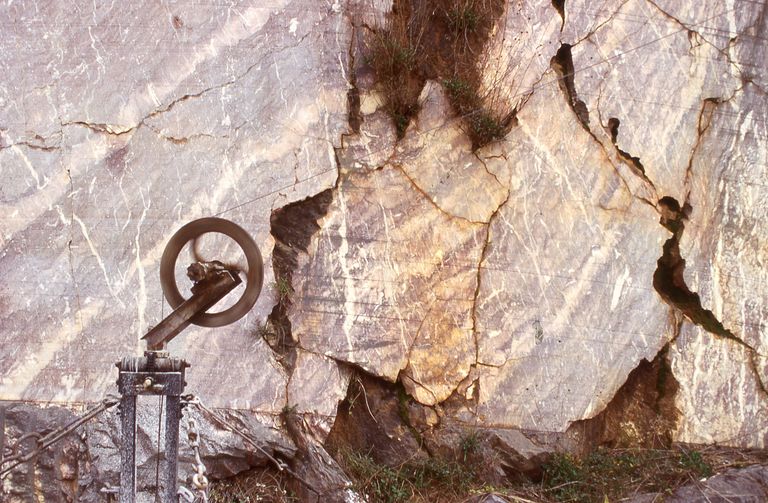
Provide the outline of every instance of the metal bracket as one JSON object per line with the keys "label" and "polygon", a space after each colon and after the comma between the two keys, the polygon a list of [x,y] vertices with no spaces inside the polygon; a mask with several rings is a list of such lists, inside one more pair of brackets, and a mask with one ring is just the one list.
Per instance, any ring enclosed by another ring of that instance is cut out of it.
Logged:
{"label": "metal bracket", "polygon": [[[182,303],[169,315],[142,337],[147,343],[147,347],[151,350],[161,349],[172,339],[191,324],[195,317],[204,312],[215,304],[242,282],[237,273],[233,273],[227,270],[210,268],[205,270],[207,264],[195,263],[188,268],[188,274],[191,278],[196,277],[200,274],[204,274],[203,278],[198,281],[192,289],[193,295]],[[204,268],[204,272],[200,273],[200,268]]]}

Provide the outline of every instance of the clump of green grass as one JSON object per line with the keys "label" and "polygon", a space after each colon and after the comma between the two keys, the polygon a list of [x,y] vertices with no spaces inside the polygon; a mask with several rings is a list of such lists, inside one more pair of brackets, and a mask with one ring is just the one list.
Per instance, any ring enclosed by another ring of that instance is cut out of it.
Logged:
{"label": "clump of green grass", "polygon": [[469,464],[433,458],[414,460],[395,467],[379,464],[368,454],[346,451],[342,451],[340,455],[341,461],[347,472],[356,482],[356,489],[367,496],[370,501],[376,503],[399,503],[421,498],[428,493],[433,493],[451,497],[458,501],[471,492],[476,480],[476,474]]}
{"label": "clump of green grass", "polygon": [[706,461],[704,459],[701,452],[694,450],[690,451],[684,451],[681,453],[679,461],[681,466],[685,469],[689,470],[697,474],[701,477],[710,477],[713,473],[712,466]]}
{"label": "clump of green grass", "polygon": [[423,53],[421,42],[424,27],[419,27],[416,19],[395,17],[384,27],[378,29],[374,32],[368,48],[367,60],[373,69],[381,92],[385,99],[385,109],[394,121],[399,139],[403,137],[410,121],[419,111],[418,97],[424,80],[417,75]]}
{"label": "clump of green grass", "polygon": [[473,145],[477,148],[493,142],[501,140],[505,137],[513,123],[514,116],[510,115],[503,117],[496,115],[490,111],[481,108],[466,117],[470,130],[470,137],[473,141]]}
{"label": "clump of green grass", "polygon": [[602,502],[606,499],[613,501],[625,495],[629,487],[638,492],[664,492],[683,484],[712,474],[712,468],[698,451],[678,450],[628,449],[611,451],[601,449],[581,458],[568,454],[556,454],[543,467],[543,476],[542,485],[548,496],[556,501],[579,502]]}
{"label": "clump of green grass", "polygon": [[448,95],[452,102],[461,103],[466,103],[471,108],[479,104],[479,98],[474,90],[474,86],[465,80],[456,76],[443,80],[443,85]]}
{"label": "clump of green grass", "polygon": [[446,15],[449,27],[454,32],[462,34],[475,32],[477,30],[481,20],[481,13],[475,7],[473,2],[464,1],[452,6],[446,11]]}
{"label": "clump of green grass", "polygon": [[443,80],[443,85],[451,104],[456,112],[462,117],[467,128],[467,133],[472,141],[473,148],[476,149],[504,138],[514,124],[516,110],[506,110],[502,107],[488,106],[485,99],[478,94],[480,86],[477,82],[473,82],[471,78],[463,78],[458,76]]}
{"label": "clump of green grass", "polygon": [[462,458],[463,462],[467,462],[467,459],[478,452],[480,448],[480,438],[476,431],[472,431],[462,437],[459,446],[462,454]]}
{"label": "clump of green grass", "polygon": [[456,88],[449,92],[453,109],[466,118],[467,130],[475,149],[504,137],[511,127],[511,122],[502,101],[480,96],[482,85],[479,71],[483,50],[490,38],[494,25],[504,11],[505,1],[498,0],[404,0],[392,12],[385,26],[374,29],[367,45],[366,59],[375,73],[377,85],[385,100],[385,109],[393,120],[399,138],[403,138],[408,125],[420,110],[419,95],[426,79],[447,78],[444,82],[457,84]]}
{"label": "clump of green grass", "polygon": [[279,277],[271,284],[272,288],[276,295],[279,303],[284,303],[290,301],[293,293],[293,289],[288,279],[284,277]]}

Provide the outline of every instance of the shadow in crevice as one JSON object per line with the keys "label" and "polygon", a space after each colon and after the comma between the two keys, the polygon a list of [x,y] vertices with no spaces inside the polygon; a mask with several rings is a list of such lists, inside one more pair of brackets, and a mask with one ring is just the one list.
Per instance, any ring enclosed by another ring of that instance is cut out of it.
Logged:
{"label": "shadow in crevice", "polygon": [[291,323],[287,313],[293,303],[293,275],[298,265],[298,254],[307,252],[313,235],[320,229],[319,220],[326,215],[333,198],[333,189],[328,189],[314,196],[287,205],[273,211],[270,218],[271,233],[275,240],[272,260],[275,279],[273,287],[277,301],[270,314],[261,334],[269,345],[279,356],[278,361],[288,370],[293,369],[296,357],[296,345],[293,339]]}
{"label": "shadow in crevice", "polygon": [[665,302],[680,310],[689,320],[715,335],[735,340],[743,344],[733,333],[726,329],[712,312],[703,308],[698,294],[690,290],[685,281],[684,274],[686,262],[681,256],[679,245],[691,207],[687,204],[681,207],[678,201],[671,197],[665,196],[658,201],[662,215],[659,223],[673,233],[671,237],[664,243],[662,256],[657,260],[657,267],[653,277],[653,286]]}

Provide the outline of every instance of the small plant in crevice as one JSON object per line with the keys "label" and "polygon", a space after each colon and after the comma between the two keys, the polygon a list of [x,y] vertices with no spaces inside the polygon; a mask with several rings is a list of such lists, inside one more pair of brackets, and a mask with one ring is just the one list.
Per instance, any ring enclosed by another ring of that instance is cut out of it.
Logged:
{"label": "small plant in crevice", "polygon": [[[448,79],[444,79],[442,83],[451,104],[457,114],[463,118],[467,134],[472,141],[473,149],[477,149],[498,140],[502,140],[516,123],[516,109],[508,110],[504,107],[494,106],[503,101],[486,100],[478,94],[479,84],[465,78],[455,76]],[[489,107],[486,101],[492,101]]]}
{"label": "small plant in crevice", "polygon": [[385,109],[395,122],[398,138],[402,138],[410,121],[419,111],[418,99],[424,80],[418,76],[418,69],[421,63],[420,59],[423,55],[421,44],[424,26],[415,19],[402,16],[394,16],[387,25],[374,31],[367,50],[367,61],[373,69],[376,76],[378,86],[385,99]]}
{"label": "small plant in crevice", "polygon": [[495,24],[504,12],[505,4],[504,0],[395,0],[386,26],[373,29],[367,45],[367,61],[376,76],[376,84],[385,99],[384,108],[393,120],[399,139],[403,138],[408,125],[420,110],[419,97],[426,79],[443,80],[463,87],[449,90],[453,109],[464,118],[474,149],[501,138],[509,131],[513,121],[502,100],[490,99],[482,88],[483,49],[490,39]]}
{"label": "small plant in crevice", "polygon": [[460,443],[460,447],[462,455],[462,461],[466,463],[467,459],[478,452],[480,448],[480,437],[476,431],[472,431],[462,437]]}
{"label": "small plant in crevice", "polygon": [[285,417],[288,417],[293,416],[297,414],[298,404],[294,404],[290,405],[286,403],[281,410],[281,415]]}
{"label": "small plant in crevice", "polygon": [[278,334],[271,322],[268,318],[264,323],[258,325],[257,330],[257,335],[260,337],[271,346],[275,345],[278,341]]}
{"label": "small plant in crevice", "polygon": [[278,277],[271,285],[279,303],[285,303],[290,301],[293,293],[293,289],[288,279],[284,277]]}
{"label": "small plant in crevice", "polygon": [[450,100],[458,107],[472,110],[479,105],[479,99],[474,90],[474,86],[465,80],[457,76],[456,76],[442,80],[442,82]]}
{"label": "small plant in crevice", "polygon": [[469,136],[473,141],[473,147],[476,149],[496,141],[502,140],[506,135],[514,124],[515,117],[514,112],[503,116],[498,116],[484,109],[479,109],[466,117],[470,130]]}
{"label": "small plant in crevice", "polygon": [[450,29],[455,32],[461,34],[472,33],[476,31],[479,25],[480,19],[480,13],[474,7],[473,2],[468,2],[464,1],[452,6],[446,11],[446,15]]}

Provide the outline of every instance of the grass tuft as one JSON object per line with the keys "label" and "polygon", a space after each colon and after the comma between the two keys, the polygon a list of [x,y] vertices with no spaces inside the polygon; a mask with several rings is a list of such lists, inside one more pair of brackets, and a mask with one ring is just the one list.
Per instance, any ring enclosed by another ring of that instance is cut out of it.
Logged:
{"label": "grass tuft", "polygon": [[513,125],[513,111],[507,110],[504,100],[496,99],[483,94],[483,84],[479,68],[483,66],[483,49],[490,39],[495,24],[504,11],[505,1],[499,0],[401,0],[393,10],[385,26],[373,30],[367,48],[367,60],[374,72],[378,87],[385,99],[385,109],[393,120],[399,139],[403,138],[410,122],[420,110],[419,96],[426,79],[442,79],[455,112],[463,118],[474,149],[503,138]]}
{"label": "grass tuft", "polygon": [[480,24],[480,13],[472,3],[466,2],[463,5],[460,3],[451,7],[447,10],[446,15],[450,29],[454,32],[459,34],[474,33],[478,28]]}
{"label": "grass tuft", "polygon": [[[334,456],[354,482],[354,488],[371,503],[451,503],[465,501],[470,495],[494,493],[513,501],[549,503],[564,502],[584,503],[618,501],[632,495],[651,493],[671,494],[676,488],[730,468],[768,462],[768,454],[761,450],[752,451],[710,447],[703,447],[699,450],[682,446],[671,449],[601,449],[581,457],[568,454],[555,454],[543,467],[543,477],[540,482],[512,479],[504,487],[487,485],[483,481],[483,471],[488,469],[477,456],[483,451],[477,434],[471,431],[459,442],[460,450],[455,458],[414,458],[398,466],[388,466],[377,461],[370,454],[342,449]],[[259,501],[285,503],[298,501],[286,487],[287,474],[268,469],[257,469],[225,480],[213,482],[210,497],[211,503],[249,503]],[[295,414],[294,407],[285,407],[284,414]]]}
{"label": "grass tuft", "polygon": [[679,486],[712,475],[712,468],[704,459],[701,452],[693,450],[618,449],[610,450],[600,449],[584,457],[578,458],[570,454],[557,454],[543,467],[544,473],[542,484],[548,496],[559,502],[597,502],[618,500],[632,488],[644,492],[665,492]]}
{"label": "grass tuft", "polygon": [[459,501],[469,494],[476,483],[476,473],[468,464],[434,458],[414,460],[395,467],[378,464],[370,455],[343,450],[340,455],[342,465],[356,482],[356,490],[366,495],[371,503],[396,503],[424,500],[426,494],[439,494],[451,501]]}
{"label": "grass tuft", "polygon": [[395,122],[398,138],[402,138],[410,121],[419,112],[418,98],[424,81],[417,76],[423,54],[421,42],[423,30],[414,20],[395,16],[386,27],[377,29],[374,33],[367,50],[368,54],[366,59],[374,70],[379,88],[386,100],[385,109]]}
{"label": "grass tuft", "polygon": [[272,288],[276,295],[279,303],[284,303],[290,301],[293,293],[293,289],[288,279],[284,277],[279,277],[271,284]]}
{"label": "grass tuft", "polygon": [[463,117],[467,129],[466,131],[472,142],[474,150],[495,141],[502,140],[513,126],[515,122],[515,110],[507,111],[504,107],[488,106],[485,99],[478,94],[479,84],[458,76],[454,76],[448,79],[444,79],[442,83],[451,104],[456,112]]}

